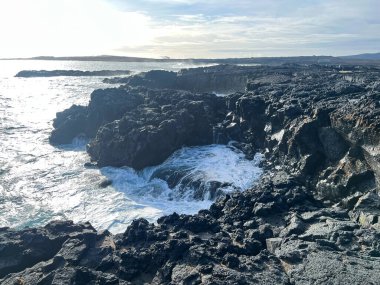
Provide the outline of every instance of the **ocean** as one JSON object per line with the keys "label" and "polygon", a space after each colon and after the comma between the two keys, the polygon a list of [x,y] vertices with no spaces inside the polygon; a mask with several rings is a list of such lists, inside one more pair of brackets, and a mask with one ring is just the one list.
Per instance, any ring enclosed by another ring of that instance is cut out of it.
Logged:
{"label": "ocean", "polygon": [[[130,70],[135,73],[155,69],[161,69],[174,71],[197,66],[185,63],[137,63],[21,60],[0,60],[0,227],[20,228],[42,226],[54,219],[68,219],[78,223],[88,221],[97,229],[102,230],[106,229],[114,233],[124,232],[133,219],[142,217],[154,223],[160,216],[174,212],[192,214],[209,207],[213,201],[206,195],[201,201],[193,198],[194,189],[185,185],[171,189],[165,181],[154,177],[156,171],[164,169],[186,169],[188,178],[200,180],[206,185],[210,182],[217,181],[231,185],[223,191],[243,191],[253,186],[263,171],[258,165],[261,157],[257,156],[253,161],[246,160],[242,153],[232,147],[223,145],[212,145],[200,147],[183,148],[175,153],[163,164],[150,167],[138,172],[128,167],[118,168],[110,167],[98,168],[87,168],[83,165],[90,160],[85,150],[86,139],[74,139],[72,144],[54,147],[49,144],[48,140],[56,113],[74,104],[87,105],[92,91],[99,88],[106,88],[116,86],[101,82],[105,77],[62,77],[18,78],[13,76],[21,70],[80,70],[84,71],[107,70]],[[112,180],[113,184],[104,188],[98,185],[106,179]]]}

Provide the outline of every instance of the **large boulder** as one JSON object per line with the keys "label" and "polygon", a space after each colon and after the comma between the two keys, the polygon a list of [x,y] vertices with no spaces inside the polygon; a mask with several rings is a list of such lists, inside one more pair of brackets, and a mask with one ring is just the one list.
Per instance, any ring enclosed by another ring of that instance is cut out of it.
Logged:
{"label": "large boulder", "polygon": [[0,230],[0,279],[10,273],[21,271],[36,264],[50,259],[62,252],[63,245],[70,239],[85,239],[85,242],[89,242],[91,238],[96,236],[95,229],[89,224],[78,225],[68,221],[58,221],[50,223],[43,228],[33,229],[27,229],[20,231],[16,231],[4,228]]}

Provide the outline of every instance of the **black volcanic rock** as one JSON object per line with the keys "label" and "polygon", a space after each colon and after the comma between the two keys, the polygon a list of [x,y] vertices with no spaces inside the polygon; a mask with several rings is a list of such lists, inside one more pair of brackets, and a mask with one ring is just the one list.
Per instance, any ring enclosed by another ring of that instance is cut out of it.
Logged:
{"label": "black volcanic rock", "polygon": [[54,129],[51,134],[49,139],[50,143],[55,144],[68,144],[72,142],[73,138],[81,134],[85,133],[87,118],[87,112],[86,107],[74,105],[69,108],[57,114],[56,118],[54,119],[53,124]]}
{"label": "black volcanic rock", "polygon": [[21,271],[37,263],[46,261],[58,255],[61,248],[68,239],[81,239],[86,243],[91,241],[91,238],[96,236],[95,230],[88,224],[80,225],[76,225],[68,221],[55,221],[42,228],[36,229],[28,229],[17,232],[3,228],[0,232],[0,254],[2,261],[0,264],[0,279],[9,273]]}
{"label": "black volcanic rock", "polygon": [[143,86],[148,88],[157,89],[167,88],[172,89],[185,90],[193,92],[205,92],[228,93],[245,90],[249,77],[256,72],[257,66],[216,65],[215,66],[194,68],[180,70],[179,72],[174,72],[159,70],[154,70],[138,74],[130,77],[118,78],[112,78],[104,79],[104,82],[114,84],[118,83],[133,86]]}
{"label": "black volcanic rock", "polygon": [[88,154],[102,166],[110,165],[115,166],[127,165],[139,169],[144,167],[161,163],[175,151],[184,146],[206,145],[213,143],[213,127],[225,115],[225,105],[223,99],[212,94],[195,94],[183,91],[165,90],[152,90],[141,88],[120,87],[101,90],[95,90],[91,95],[91,99],[88,107],[74,106],[58,114],[53,124],[55,128],[50,137],[50,143],[55,144],[70,143],[75,136],[84,135],[92,139],[88,146]]}
{"label": "black volcanic rock", "polygon": [[263,67],[253,74],[247,86],[248,92],[243,94],[237,93],[227,97],[227,104],[230,111],[218,128],[218,135],[226,141],[233,139],[252,145],[252,152],[266,150],[269,161],[275,165],[283,167],[313,187],[321,198],[339,202],[342,199],[358,191],[365,192],[376,189],[379,179],[379,154],[378,145],[380,137],[379,132],[379,93],[372,88],[380,79],[380,74],[377,69],[362,67],[355,67],[348,73],[333,67],[311,66],[283,66],[269,68]]}
{"label": "black volcanic rock", "polygon": [[120,166],[127,165],[139,170],[147,166],[160,164],[174,152],[183,146],[205,145],[213,143],[213,126],[221,117],[218,113],[223,113],[223,103],[221,99],[211,94],[198,95],[184,92],[172,91],[148,91],[146,98],[146,102],[130,112],[126,112],[122,118],[100,128],[96,136],[90,143],[88,147],[88,153],[101,166],[109,165]]}
{"label": "black volcanic rock", "polygon": [[133,109],[143,103],[144,99],[139,92],[135,92],[127,88],[110,88],[105,90],[99,89],[92,92],[90,102],[87,107],[74,105],[68,109],[58,113],[55,118],[53,124],[54,129],[50,137],[50,142],[55,145],[71,143],[73,138],[81,134],[91,138],[95,136],[99,128],[103,125],[109,123],[122,117],[124,113]]}
{"label": "black volcanic rock", "polygon": [[[134,88],[126,86],[94,91],[88,108],[75,106],[57,115],[51,137],[51,143],[68,143],[75,135],[84,134],[93,139],[89,144],[88,151],[94,160],[102,166],[109,165],[119,166],[128,165],[138,169],[161,162],[181,146],[201,145],[212,143],[226,143],[232,140],[237,141],[249,158],[255,153],[266,150],[268,161],[285,169],[314,187],[320,198],[338,201],[356,192],[358,187],[362,193],[376,188],[380,175],[378,148],[379,136],[379,93],[376,88],[380,81],[378,69],[366,67],[350,67],[342,71],[340,67],[286,65],[275,67],[243,67],[224,65],[186,70],[179,72],[153,71],[130,77],[127,82],[132,85],[146,86]],[[184,89],[190,81],[203,86],[204,77],[212,76],[219,79],[213,83],[223,87],[224,77],[244,76],[248,83],[246,92],[235,93],[223,98],[207,94],[193,94],[188,92],[159,89],[165,87]]]}
{"label": "black volcanic rock", "polygon": [[70,70],[24,70],[19,72],[14,76],[17,77],[48,77],[71,76],[78,77],[83,76],[112,76],[129,75],[131,72],[127,70],[106,70],[92,71]]}
{"label": "black volcanic rock", "polygon": [[[207,210],[203,210],[193,216],[174,214],[160,218],[155,226],[143,219],[135,220],[123,234],[112,235],[107,232],[97,233],[88,225],[75,225],[61,222],[50,223],[46,227],[31,230],[15,231],[2,228],[0,235],[6,250],[25,256],[30,252],[40,253],[33,259],[17,259],[17,255],[0,255],[1,264],[10,264],[6,261],[14,260],[13,264],[23,264],[16,267],[9,267],[2,275],[1,284],[13,284],[21,280],[28,284],[48,283],[103,284],[175,284],[187,282],[194,284],[324,284],[328,281],[332,284],[362,284],[367,281],[376,284],[379,277],[380,260],[378,240],[380,236],[375,227],[362,228],[348,215],[347,211],[339,208],[329,208],[314,199],[307,189],[291,177],[282,174],[263,178],[262,184],[248,191],[221,198]],[[378,198],[366,195],[359,200],[353,211],[357,213],[378,205]],[[41,240],[47,246],[52,239],[56,241],[54,250],[50,250],[48,254],[41,256],[49,247],[41,248]],[[345,272],[344,267],[353,270]]]}
{"label": "black volcanic rock", "polygon": [[[0,257],[4,270],[0,284],[12,284],[23,281],[31,283],[62,283],[64,279],[77,284],[354,284],[377,284],[380,279],[380,231],[379,164],[380,120],[379,91],[380,73],[378,69],[360,66],[346,68],[316,65],[310,66],[285,65],[276,67],[255,67],[248,77],[247,91],[234,93],[223,98],[208,94],[195,94],[183,91],[123,87],[98,91],[87,108],[75,106],[57,115],[55,127],[70,135],[70,126],[78,125],[81,132],[94,136],[87,151],[102,165],[131,165],[136,168],[158,163],[182,145],[205,144],[213,140],[224,143],[231,140],[249,156],[259,151],[265,154],[264,166],[266,172],[258,185],[244,192],[221,196],[209,209],[192,216],[174,214],[159,218],[156,224],[150,224],[144,219],[135,220],[123,234],[96,233],[92,229],[88,237],[81,234],[89,225],[78,225],[76,232],[56,224],[48,225],[49,231],[42,229],[18,231],[3,228],[0,232],[7,258]],[[69,237],[56,245],[55,250],[47,254],[37,242],[27,244],[32,252],[43,252],[37,259],[22,259],[26,245],[18,240],[27,233],[31,240],[48,240],[58,233],[66,237],[65,232],[70,232]],[[171,80],[179,74],[158,72],[152,73],[148,83],[146,73],[134,78],[137,84],[157,88],[154,78]],[[195,78],[202,77],[205,69],[191,70]],[[7,266],[11,251],[16,253],[11,267]],[[168,173],[157,173],[159,177]]]}

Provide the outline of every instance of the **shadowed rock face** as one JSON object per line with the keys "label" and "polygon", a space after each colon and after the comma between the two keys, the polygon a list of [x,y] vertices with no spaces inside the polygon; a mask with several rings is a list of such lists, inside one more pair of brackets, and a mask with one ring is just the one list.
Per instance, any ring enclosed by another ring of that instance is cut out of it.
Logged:
{"label": "shadowed rock face", "polygon": [[183,92],[165,92],[149,91],[145,103],[133,110],[124,114],[122,118],[100,128],[96,136],[90,143],[88,147],[88,154],[101,166],[109,165],[118,166],[127,165],[139,170],[147,166],[160,164],[175,151],[184,146],[206,145],[213,143],[213,126],[220,117],[219,112],[224,113],[222,100],[211,94],[195,95]]}
{"label": "shadowed rock face", "polygon": [[132,110],[144,102],[143,96],[137,91],[131,90],[127,88],[112,88],[104,90],[99,89],[92,92],[90,101],[88,107],[75,105],[61,112],[57,113],[56,117],[53,122],[54,129],[50,137],[50,142],[55,145],[60,144],[66,144],[71,143],[74,137],[82,134],[88,137],[94,137],[101,126],[121,118],[125,112]]}
{"label": "shadowed rock face", "polygon": [[[142,219],[134,221],[123,234],[98,233],[87,224],[83,225],[52,223],[43,228],[15,231],[8,229],[0,229],[0,283],[51,284],[67,283],[78,284],[377,284],[380,279],[380,198],[378,194],[379,170],[379,130],[380,70],[363,67],[352,67],[349,74],[332,67],[291,65],[287,66],[258,68],[250,77],[246,92],[235,93],[223,98],[205,94],[199,95],[181,91],[120,88],[98,91],[87,108],[75,106],[58,115],[55,124],[57,134],[69,132],[68,138],[78,131],[94,136],[88,150],[92,156],[105,165],[115,161],[121,165],[130,163],[137,167],[164,159],[155,152],[169,153],[183,143],[208,143],[212,137],[222,143],[231,140],[249,156],[258,151],[264,152],[266,173],[253,189],[219,198],[210,208],[192,216],[173,214],[159,219],[155,226]],[[148,156],[138,155],[139,149],[152,152]],[[168,144],[162,149],[154,145],[154,141]],[[46,251],[42,243],[50,244],[54,250]],[[118,160],[117,153],[122,153],[125,161]],[[70,126],[80,126],[74,132]]]}
{"label": "shadowed rock face", "polygon": [[164,90],[152,90],[141,88],[120,87],[102,90],[95,90],[91,95],[91,99],[88,107],[74,106],[58,114],[53,124],[54,128],[49,141],[54,144],[70,143],[75,136],[82,134],[94,139],[88,144],[88,154],[101,166],[111,165],[116,166],[130,166],[138,169],[161,163],[175,151],[184,146],[206,145],[213,143],[213,126],[223,118],[226,109],[224,99],[212,94],[194,94],[186,91]]}

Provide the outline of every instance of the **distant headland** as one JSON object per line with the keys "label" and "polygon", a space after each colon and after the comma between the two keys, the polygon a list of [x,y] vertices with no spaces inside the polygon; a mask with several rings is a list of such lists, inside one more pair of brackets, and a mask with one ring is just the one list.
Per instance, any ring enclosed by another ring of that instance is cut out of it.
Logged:
{"label": "distant headland", "polygon": [[335,57],[337,56],[302,56],[280,57],[261,57],[239,58],[203,59],[199,58],[177,59],[165,57],[163,58],[150,58],[140,57],[118,56],[110,55],[88,56],[69,56],[65,57],[43,56],[24,58],[5,58],[2,60],[38,60],[61,61],[93,61],[116,62],[190,62],[199,63],[232,64],[253,64],[276,65],[291,63],[300,64],[346,64],[350,65],[355,64],[366,65],[364,64],[375,65],[380,65],[380,53],[368,53],[363,54]]}

